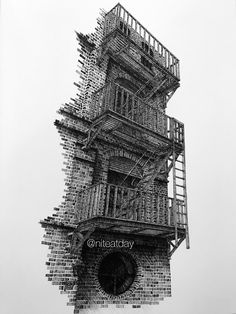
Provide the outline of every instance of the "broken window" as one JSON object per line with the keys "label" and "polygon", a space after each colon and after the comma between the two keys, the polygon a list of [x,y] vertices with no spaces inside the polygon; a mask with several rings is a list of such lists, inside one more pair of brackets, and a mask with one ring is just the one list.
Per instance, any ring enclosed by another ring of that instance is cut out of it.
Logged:
{"label": "broken window", "polygon": [[148,53],[152,58],[154,55],[153,51],[147,43],[143,42],[142,43],[142,47],[144,51]]}
{"label": "broken window", "polygon": [[123,33],[128,36],[130,36],[130,30],[127,26],[126,24],[121,21],[120,22],[120,28]]}

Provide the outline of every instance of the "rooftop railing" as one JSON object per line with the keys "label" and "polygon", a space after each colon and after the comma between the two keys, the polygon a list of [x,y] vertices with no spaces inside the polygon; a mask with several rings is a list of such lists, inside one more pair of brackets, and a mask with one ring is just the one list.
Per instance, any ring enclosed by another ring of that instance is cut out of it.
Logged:
{"label": "rooftop railing", "polygon": [[110,33],[116,29],[119,29],[127,36],[142,48],[145,52],[162,66],[169,72],[177,78],[180,79],[179,68],[179,60],[161,43],[127,11],[124,7],[119,4],[117,4],[113,9],[106,14],[105,21],[105,36],[109,35]]}
{"label": "rooftop railing", "polygon": [[113,112],[133,122],[137,126],[141,126],[147,129],[176,142],[182,145],[184,144],[184,125],[175,119],[168,116],[158,109],[148,104],[127,89],[115,83],[110,82],[93,94],[91,105],[91,118],[95,119],[108,111]]}

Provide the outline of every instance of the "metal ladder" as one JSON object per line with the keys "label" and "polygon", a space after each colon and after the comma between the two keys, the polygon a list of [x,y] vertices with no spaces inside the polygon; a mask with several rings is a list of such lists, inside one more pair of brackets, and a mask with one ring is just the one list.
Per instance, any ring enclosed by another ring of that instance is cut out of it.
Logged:
{"label": "metal ladder", "polygon": [[188,225],[187,202],[186,176],[185,150],[184,149],[179,153],[177,154],[173,143],[173,152],[172,156],[167,159],[170,163],[169,168],[169,172],[172,167],[173,183],[173,202],[174,214],[175,236],[175,245],[178,245],[179,240],[178,237],[178,228],[184,228],[186,232],[186,247],[188,248],[190,247],[189,238]]}

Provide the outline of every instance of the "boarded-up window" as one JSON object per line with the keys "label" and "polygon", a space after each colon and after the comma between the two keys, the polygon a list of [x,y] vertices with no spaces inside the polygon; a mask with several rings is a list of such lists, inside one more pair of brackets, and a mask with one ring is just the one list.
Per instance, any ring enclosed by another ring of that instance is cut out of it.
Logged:
{"label": "boarded-up window", "polygon": [[108,179],[108,183],[125,186],[128,187],[135,187],[140,179],[141,177],[142,170],[141,166],[136,164],[135,162],[130,159],[123,157],[111,157],[110,159],[109,166]]}

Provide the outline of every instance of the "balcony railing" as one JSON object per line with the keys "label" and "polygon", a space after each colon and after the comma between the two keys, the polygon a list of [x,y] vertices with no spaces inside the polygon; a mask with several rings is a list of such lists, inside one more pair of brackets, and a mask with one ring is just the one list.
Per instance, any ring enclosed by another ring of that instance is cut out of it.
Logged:
{"label": "balcony railing", "polygon": [[[155,195],[150,192],[142,192],[137,189],[128,188],[106,183],[99,183],[79,192],[76,209],[76,214],[78,221],[81,221],[96,217],[118,218],[132,221],[143,222],[167,226],[174,226],[177,221],[178,226],[184,228],[185,224],[184,206],[183,201],[176,200],[176,208],[174,208],[174,203],[173,199],[164,195]],[[128,204],[128,206],[124,206],[124,204]]]}
{"label": "balcony railing", "polygon": [[124,117],[139,126],[145,127],[145,128],[174,141],[182,145],[184,142],[184,125],[175,119],[168,116],[160,111],[159,109],[155,108],[148,104],[131,92],[117,84],[110,82],[93,94],[91,105],[91,118],[96,119],[108,110],[117,113],[120,117]]}
{"label": "balcony railing", "polygon": [[149,55],[169,72],[177,78],[179,79],[179,60],[144,27],[126,10],[118,3],[113,9],[106,14],[105,21],[105,34],[106,36],[116,29],[119,29],[132,40],[147,52]]}

